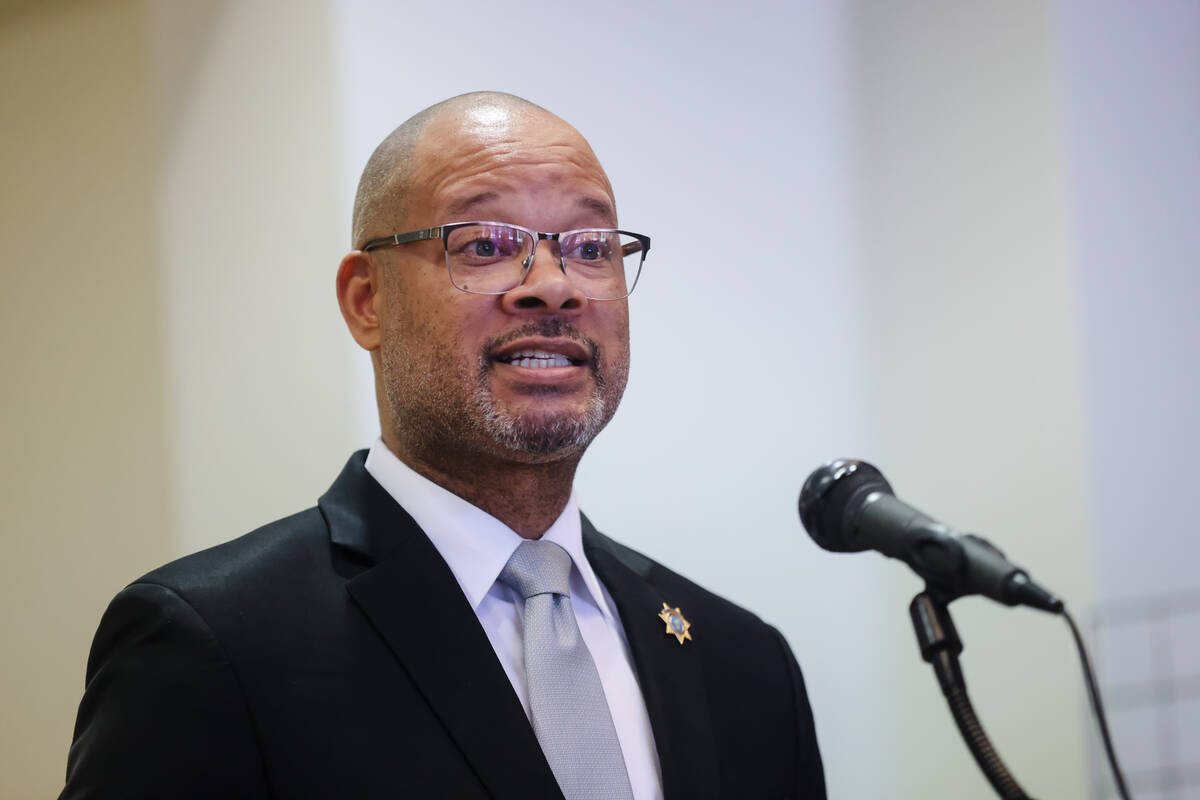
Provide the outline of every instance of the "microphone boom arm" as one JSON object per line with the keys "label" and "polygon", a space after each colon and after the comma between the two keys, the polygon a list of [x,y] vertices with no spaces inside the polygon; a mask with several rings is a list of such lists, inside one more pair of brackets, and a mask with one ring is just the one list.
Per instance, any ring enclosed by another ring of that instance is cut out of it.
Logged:
{"label": "microphone boom arm", "polygon": [[958,656],[964,648],[946,606],[954,597],[948,597],[938,590],[927,586],[926,590],[915,596],[909,608],[922,658],[932,665],[955,722],[969,750],[991,785],[1003,800],[1031,800],[1008,770],[993,747],[976,715],[968,696]]}

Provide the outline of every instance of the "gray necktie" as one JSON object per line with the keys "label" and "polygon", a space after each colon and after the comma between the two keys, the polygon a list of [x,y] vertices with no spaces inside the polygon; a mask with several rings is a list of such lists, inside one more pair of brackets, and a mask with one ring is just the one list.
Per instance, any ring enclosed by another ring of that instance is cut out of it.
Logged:
{"label": "gray necktie", "polygon": [[523,541],[502,570],[500,580],[517,591],[525,600],[523,612],[525,677],[534,731],[557,781],[567,800],[616,800],[633,796],[623,756],[597,670],[579,631],[570,599],[569,579],[572,562],[568,553],[557,544],[543,541]]}

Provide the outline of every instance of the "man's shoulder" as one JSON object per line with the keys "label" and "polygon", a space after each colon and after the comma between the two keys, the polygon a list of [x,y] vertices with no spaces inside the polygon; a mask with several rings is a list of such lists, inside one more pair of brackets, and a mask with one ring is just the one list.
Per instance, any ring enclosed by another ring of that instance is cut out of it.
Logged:
{"label": "man's shoulder", "polygon": [[176,559],[142,576],[134,584],[157,584],[181,594],[209,592],[227,594],[243,587],[261,592],[269,590],[273,582],[282,581],[295,585],[329,576],[342,566],[341,561],[362,548],[352,541],[346,548],[335,548],[335,531],[363,526],[363,515],[380,502],[377,495],[384,493],[369,477],[363,466],[366,450],[353,454],[332,485],[319,499],[316,505],[269,523],[236,538]]}
{"label": "man's shoulder", "polygon": [[314,506],[265,525],[236,538],[176,559],[140,577],[133,584],[158,584],[185,596],[215,589],[230,590],[242,585],[257,585],[261,587],[279,575],[304,575],[320,564],[329,562],[329,543],[328,528],[319,509]]}

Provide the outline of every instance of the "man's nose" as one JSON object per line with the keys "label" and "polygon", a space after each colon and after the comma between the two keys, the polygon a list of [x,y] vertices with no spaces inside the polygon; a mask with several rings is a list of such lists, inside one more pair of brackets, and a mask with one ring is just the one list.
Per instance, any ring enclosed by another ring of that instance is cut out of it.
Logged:
{"label": "man's nose", "polygon": [[536,249],[529,269],[523,282],[503,296],[503,304],[514,312],[534,309],[547,313],[581,310],[588,301],[585,295],[564,272],[557,241],[543,240]]}

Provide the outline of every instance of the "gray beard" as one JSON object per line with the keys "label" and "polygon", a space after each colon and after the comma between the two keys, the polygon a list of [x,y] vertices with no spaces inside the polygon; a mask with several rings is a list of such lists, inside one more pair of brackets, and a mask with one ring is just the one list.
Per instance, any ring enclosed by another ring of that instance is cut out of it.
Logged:
{"label": "gray beard", "polygon": [[471,415],[479,431],[487,436],[504,450],[534,455],[566,454],[583,451],[607,423],[606,406],[603,396],[603,380],[598,374],[596,390],[589,399],[583,415],[559,414],[547,417],[532,418],[504,413],[498,409],[486,384],[478,387],[472,394],[471,400],[475,413]]}

